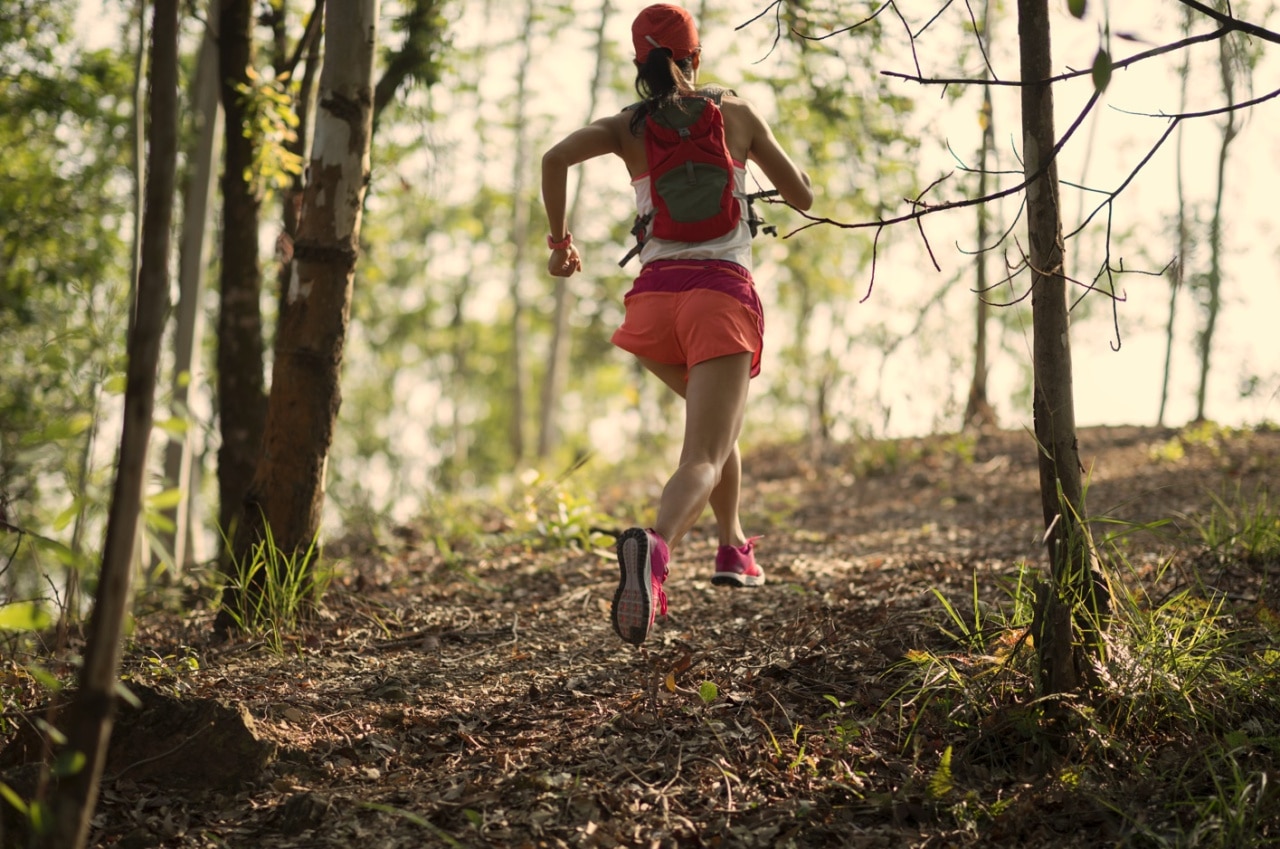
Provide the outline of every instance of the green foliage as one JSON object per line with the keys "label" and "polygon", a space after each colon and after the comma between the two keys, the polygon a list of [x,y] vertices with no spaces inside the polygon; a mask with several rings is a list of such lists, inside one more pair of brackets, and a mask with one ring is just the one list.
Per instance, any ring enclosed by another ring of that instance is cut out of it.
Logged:
{"label": "green foliage", "polygon": [[[4,339],[6,358],[0,366],[0,504],[10,524],[22,529],[29,544],[16,546],[9,589],[17,597],[46,593],[45,576],[60,577],[63,565],[88,562],[81,551],[95,521],[105,517],[111,462],[94,451],[100,404],[111,399],[112,379],[123,375],[129,257],[125,237],[131,217],[128,175],[132,72],[129,57],[109,51],[76,53],[69,47],[75,5],[57,1],[24,5],[21,15],[0,15],[0,53],[7,71],[0,83],[0,188],[0,242],[5,245],[5,261],[0,263],[0,338]],[[53,551],[58,558],[51,564],[41,556]]]}
{"label": "green foliage", "polygon": [[1219,451],[1224,440],[1230,439],[1237,433],[1234,429],[1209,420],[1190,424],[1181,431],[1178,438],[1188,447],[1195,446],[1208,448],[1215,454]]}
{"label": "green foliage", "polygon": [[959,433],[936,437],[929,437],[917,439],[859,439],[854,442],[847,463],[856,476],[871,478],[893,475],[909,466],[923,462],[929,465],[972,464],[976,455],[976,437],[970,433]]}
{"label": "green foliage", "polygon": [[1215,751],[1204,755],[1201,761],[1190,763],[1184,776],[1186,797],[1179,807],[1187,822],[1193,823],[1186,837],[1186,845],[1229,848],[1261,847],[1274,845],[1274,838],[1269,832],[1278,793],[1268,779],[1268,774],[1249,763],[1249,751],[1253,746],[1246,735],[1235,734],[1229,738],[1229,744],[1242,739],[1241,744],[1224,751]]}
{"label": "green foliage", "polygon": [[180,695],[191,688],[193,678],[202,670],[196,650],[182,645],[178,650],[162,655],[152,650],[147,650],[136,664],[122,672],[120,690],[122,696],[127,693],[132,700],[137,700],[127,689],[126,684],[130,682],[139,682],[155,688],[166,689],[176,695]]}
{"label": "green foliage", "polygon": [[946,623],[938,631],[964,651],[919,649],[908,652],[895,669],[902,679],[892,698],[880,708],[897,712],[903,730],[899,742],[904,748],[915,743],[917,730],[933,709],[946,716],[945,724],[952,729],[974,731],[990,721],[999,705],[1005,704],[1034,679],[1031,653],[1024,650],[1035,599],[1027,564],[1021,564],[1015,578],[1006,586],[1007,604],[985,607],[975,593],[971,601],[974,609],[966,614],[935,591],[943,605]]}
{"label": "green foliage", "polygon": [[1203,543],[1218,560],[1238,559],[1248,564],[1260,565],[1280,563],[1280,508],[1272,504],[1269,489],[1260,488],[1250,496],[1246,496],[1238,487],[1228,495],[1212,494],[1213,506],[1207,515],[1195,521],[1195,529]]}
{"label": "green foliage", "polygon": [[451,35],[444,12],[446,4],[445,0],[411,0],[404,4],[400,14],[391,17],[388,28],[389,35],[383,38],[384,43],[396,43],[397,47],[384,50],[384,63],[387,69],[377,86],[375,109],[381,112],[381,107],[401,85],[429,87],[440,81],[445,56],[451,46]]}
{"label": "green foliage", "polygon": [[612,519],[598,510],[593,493],[574,492],[566,485],[568,474],[557,480],[546,481],[537,472],[531,472],[522,479],[526,489],[523,499],[522,510],[516,521],[517,531],[530,539],[531,544],[538,549],[559,549],[576,548],[587,551],[608,546],[608,536],[599,529],[614,524]]}
{"label": "green foliage", "polygon": [[288,79],[266,79],[250,66],[246,70],[249,82],[238,87],[238,93],[243,100],[246,119],[243,134],[254,142],[252,160],[243,177],[259,200],[268,200],[278,191],[288,189],[302,172],[304,164],[301,156],[289,148],[296,142],[299,118],[294,105],[296,86]]}
{"label": "green foliage", "polygon": [[1169,439],[1152,447],[1148,454],[1154,459],[1170,463],[1176,463],[1184,459],[1190,450],[1203,449],[1215,456],[1221,453],[1224,443],[1241,434],[1239,430],[1207,420],[1189,424]]}
{"label": "green foliage", "polygon": [[46,628],[51,624],[52,618],[41,604],[28,602],[12,602],[0,606],[0,631],[37,631]]}
{"label": "green foliage", "polygon": [[1181,439],[1175,437],[1154,445],[1148,451],[1151,459],[1164,463],[1176,463],[1184,459],[1186,455],[1185,447]]}
{"label": "green foliage", "polygon": [[[985,619],[984,606],[979,597],[979,588],[978,577],[975,570],[972,583],[973,590],[971,600],[972,612],[968,614],[963,613],[958,609],[936,588],[932,590],[955,629],[953,632],[942,627],[942,632],[971,651],[982,652],[986,650],[990,633]],[[1020,570],[1018,584],[1022,585],[1022,570]],[[1005,625],[998,625],[995,630],[1000,631],[1004,629]]]}

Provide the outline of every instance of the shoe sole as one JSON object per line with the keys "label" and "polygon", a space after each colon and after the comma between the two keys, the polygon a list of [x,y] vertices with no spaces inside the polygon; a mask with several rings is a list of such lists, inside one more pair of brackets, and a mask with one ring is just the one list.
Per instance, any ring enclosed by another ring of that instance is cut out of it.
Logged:
{"label": "shoe sole", "polygon": [[734,573],[718,573],[713,576],[712,581],[714,585],[738,587],[754,587],[763,585],[765,581],[763,574],[756,576],[751,576],[741,575]]}
{"label": "shoe sole", "polygon": [[620,578],[611,609],[611,622],[616,633],[625,641],[637,646],[641,645],[647,637],[653,620],[652,575],[648,535],[641,529],[629,529],[617,539],[616,549],[620,572]]}

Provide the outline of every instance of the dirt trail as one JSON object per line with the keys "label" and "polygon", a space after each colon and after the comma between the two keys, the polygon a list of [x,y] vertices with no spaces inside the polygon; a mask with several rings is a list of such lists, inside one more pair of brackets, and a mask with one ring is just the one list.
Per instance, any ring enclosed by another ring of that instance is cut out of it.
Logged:
{"label": "dirt trail", "polygon": [[[607,625],[617,567],[594,552],[531,552],[521,543],[443,555],[413,532],[399,550],[353,552],[347,574],[330,595],[323,619],[279,656],[245,643],[206,646],[208,615],[143,618],[127,660],[134,677],[186,702],[208,698],[244,708],[255,735],[274,755],[233,793],[197,789],[115,764],[94,829],[99,845],[127,847],[325,847],[523,846],[1095,846],[1123,832],[1122,819],[998,758],[955,765],[955,782],[999,814],[964,823],[927,793],[949,740],[926,728],[903,750],[916,709],[893,700],[894,668],[913,647],[945,645],[935,588],[964,608],[976,578],[984,603],[1003,599],[1022,562],[1041,563],[1034,449],[1026,433],[992,433],[973,441],[942,438],[836,451],[812,462],[782,447],[749,453],[744,506],[770,581],[758,590],[729,590],[709,583],[715,541],[696,534],[677,556],[669,586],[670,614],[641,651],[620,642]],[[1193,557],[1178,529],[1210,509],[1215,495],[1280,481],[1280,434],[1271,432],[1185,444],[1178,458],[1171,430],[1112,428],[1081,431],[1081,456],[1089,470],[1091,513],[1140,524],[1170,518],[1175,524],[1128,540],[1125,551],[1137,569],[1172,556],[1188,570]],[[185,764],[217,761],[223,750],[201,751],[197,733],[173,755]],[[194,673],[179,662],[188,653],[200,662]]]}

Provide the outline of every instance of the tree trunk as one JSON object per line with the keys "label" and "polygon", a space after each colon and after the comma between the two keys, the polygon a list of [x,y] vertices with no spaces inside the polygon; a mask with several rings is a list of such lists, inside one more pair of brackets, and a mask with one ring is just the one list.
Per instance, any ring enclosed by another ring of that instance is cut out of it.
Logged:
{"label": "tree trunk", "polygon": [[[341,400],[339,380],[346,332],[348,328],[364,195],[370,172],[374,60],[378,13],[378,0],[330,4],[325,29],[325,55],[314,143],[286,295],[287,306],[277,334],[264,444],[234,543],[237,556],[245,557],[269,529],[274,547],[287,556],[308,550],[318,535],[324,499],[325,470]],[[254,609],[243,598],[231,600],[242,611]]]}
{"label": "tree trunk", "polygon": [[1055,137],[1052,86],[1046,81],[1052,74],[1048,0],[1018,0],[1024,164],[1027,186],[1028,233],[1033,315],[1034,427],[1038,446],[1040,488],[1051,573],[1037,612],[1036,646],[1040,656],[1043,689],[1050,693],[1070,692],[1085,684],[1089,659],[1080,651],[1072,621],[1101,622],[1094,586],[1092,550],[1084,509],[1081,469],[1076,433],[1064,255],[1056,164],[1052,160]]}
{"label": "tree trunk", "polygon": [[512,311],[511,326],[512,407],[509,437],[513,461],[518,464],[526,458],[524,413],[527,405],[525,352],[526,344],[524,307],[521,283],[525,273],[524,262],[526,244],[529,230],[530,208],[524,193],[528,166],[528,129],[526,125],[526,83],[531,63],[535,8],[534,0],[527,0],[522,31],[522,54],[516,70],[516,81],[514,126],[516,138],[512,184],[512,213],[511,238],[513,250],[509,290]]}
{"label": "tree trunk", "polygon": [[133,96],[133,139],[132,159],[134,182],[134,212],[128,322],[126,333],[131,333],[136,316],[137,288],[140,272],[146,180],[146,100],[147,44],[146,18],[147,0],[137,0],[136,11],[138,39],[134,65],[135,81]]}
{"label": "tree trunk", "polygon": [[66,719],[67,747],[84,755],[83,768],[59,781],[51,802],[50,829],[44,845],[53,849],[81,849],[86,843],[113,721],[123,628],[130,594],[129,588],[147,464],[160,345],[168,308],[168,263],[177,149],[178,0],[156,0],[153,26],[148,173],[136,316],[128,344],[128,368],[120,449],[98,586],[88,631],[78,691]]}
{"label": "tree trunk", "polygon": [[219,30],[219,73],[225,118],[225,164],[222,178],[223,218],[217,363],[217,392],[221,442],[218,453],[219,526],[230,539],[254,473],[254,467],[261,444],[266,405],[263,369],[264,351],[260,297],[261,275],[258,251],[259,204],[245,176],[252,163],[253,141],[244,135],[246,115],[236,86],[249,84],[248,71],[252,61],[253,0],[222,0]]}
{"label": "tree trunk", "polygon": [[[472,288],[469,282],[475,279],[481,264],[478,246],[473,243],[467,253],[466,269],[451,297],[452,316],[450,322],[450,371],[448,376],[450,396],[455,402],[451,404],[449,450],[443,460],[438,474],[442,487],[449,491],[460,488],[467,468],[470,446],[475,438],[475,430],[465,421],[464,398],[471,379],[468,356],[472,343],[466,319],[466,306]],[[484,174],[487,163],[487,140],[485,136],[486,123],[480,120],[475,127],[477,172]],[[472,114],[481,115],[483,100],[480,79],[474,79],[466,88],[470,91],[472,100]],[[474,57],[481,79],[489,65],[486,45],[478,45]],[[492,21],[491,3],[485,2],[482,24],[487,30]]]}
{"label": "tree trunk", "polygon": [[[204,326],[203,303],[209,244],[207,235],[223,132],[223,113],[219,102],[216,0],[210,0],[205,31],[199,51],[192,92],[198,139],[185,190],[181,238],[179,249],[179,294],[175,319],[173,376],[171,388],[173,415],[189,419],[188,398],[195,385],[196,361]],[[190,426],[180,435],[171,435],[166,445],[164,473],[165,487],[179,490],[182,496],[180,503],[166,511],[173,529],[165,534],[164,540],[171,554],[175,570],[181,571],[194,549],[192,530],[196,492],[192,484],[191,466],[194,453],[194,429]]]}
{"label": "tree trunk", "polygon": [[[1164,426],[1170,381],[1177,301],[1185,279],[1190,241],[1184,179],[1183,155],[1185,128],[1181,122],[1178,127],[1175,148],[1175,177],[1177,212],[1175,261],[1168,271],[1170,290],[1161,390],[1157,425]],[[1180,80],[1179,113],[1186,111],[1190,73],[1190,54],[1184,54],[1184,60],[1179,72]],[[1188,35],[1191,22],[1191,11],[1184,8],[1183,17],[1183,32]]]}
{"label": "tree trunk", "polygon": [[[1213,339],[1221,303],[1222,267],[1223,200],[1225,189],[1225,170],[1230,146],[1238,132],[1234,111],[1228,109],[1225,113],[1217,164],[1215,197],[1210,227],[1210,270],[1206,281],[1207,297],[1205,308],[1205,323],[1199,338],[1200,365],[1195,420],[1204,422],[1207,400],[1207,384],[1209,374]],[[1235,77],[1231,53],[1232,42],[1229,36],[1219,40],[1221,80],[1228,107],[1235,104],[1234,89]]]}
{"label": "tree trunk", "polygon": [[[546,375],[542,386],[537,454],[539,459],[546,459],[559,441],[556,411],[567,380],[572,331],[569,318],[574,306],[574,296],[568,278],[558,277],[554,281],[554,302],[551,345],[548,357]],[[611,0],[601,0],[599,24],[595,33],[595,71],[590,91],[586,121],[594,120],[604,76],[609,68],[607,49],[609,43],[606,32],[612,9]],[[571,232],[585,183],[584,175],[580,174],[568,212],[567,219]]]}
{"label": "tree trunk", "polygon": [[[308,158],[316,80],[322,63],[320,45],[324,16],[324,0],[314,0],[314,7],[306,25],[304,32],[296,47],[290,49],[287,39],[285,6],[281,6],[274,18],[274,54],[272,62],[277,78],[296,78],[298,60],[302,61],[303,69],[296,99],[294,103],[298,124],[294,137],[284,143],[285,150],[303,159]],[[304,187],[304,174],[294,174],[288,190],[282,193],[282,236],[291,244],[296,237]],[[290,266],[289,259],[282,259],[278,268],[277,315],[282,317],[287,308],[286,287]]]}
{"label": "tree trunk", "polygon": [[[982,428],[995,425],[996,418],[987,393],[988,365],[988,350],[987,331],[990,308],[988,297],[986,240],[988,233],[988,212],[986,204],[978,204],[977,209],[977,251],[975,255],[976,288],[978,294],[975,311],[974,365],[962,426],[966,428]],[[994,144],[994,117],[990,85],[984,85],[980,119],[982,131],[978,164],[978,196],[986,196],[988,181],[988,164]],[[985,43],[989,43],[990,27],[990,4],[984,4],[980,38]]]}

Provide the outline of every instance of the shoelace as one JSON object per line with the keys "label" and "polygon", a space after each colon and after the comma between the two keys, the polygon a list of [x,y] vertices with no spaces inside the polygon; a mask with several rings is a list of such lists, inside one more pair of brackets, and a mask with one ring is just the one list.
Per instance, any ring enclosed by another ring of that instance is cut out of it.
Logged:
{"label": "shoelace", "polygon": [[[660,582],[656,586],[657,594],[657,598],[659,603],[661,615],[667,616],[667,598],[662,583]],[[669,573],[669,569],[664,565],[662,579],[664,581]]]}

